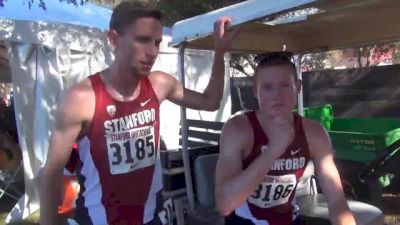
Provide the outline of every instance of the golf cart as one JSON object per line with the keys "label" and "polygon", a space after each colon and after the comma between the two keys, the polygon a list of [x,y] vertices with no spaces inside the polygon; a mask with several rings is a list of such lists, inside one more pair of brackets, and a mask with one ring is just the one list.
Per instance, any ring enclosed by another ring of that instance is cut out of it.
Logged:
{"label": "golf cart", "polygon": [[[240,32],[232,44],[231,52],[257,53],[286,50],[297,54],[298,76],[301,80],[300,61],[303,54],[331,50],[363,46],[376,43],[392,42],[400,39],[400,28],[393,21],[400,20],[400,3],[396,0],[344,0],[340,1],[328,0],[323,1],[307,0],[250,0],[178,22],[173,26],[171,46],[179,47],[181,56],[187,48],[194,49],[213,49],[212,23],[221,16],[228,16],[232,18],[232,26],[240,26]],[[223,224],[223,218],[216,212],[213,191],[215,166],[218,155],[218,146],[197,145],[188,139],[202,140],[206,143],[214,142],[222,124],[218,123],[195,121],[186,119],[185,109],[181,108],[181,120],[182,151],[161,151],[163,158],[164,183],[168,185],[176,182],[178,176],[184,177],[185,184],[176,188],[172,187],[166,195],[170,197],[164,205],[170,213],[165,222],[172,224]],[[313,167],[311,163],[302,179],[297,186],[296,198],[300,214],[312,218],[308,224],[330,224],[327,206],[323,196],[319,192],[315,183]],[[358,224],[366,225],[383,224],[383,216],[382,211],[372,205],[352,200],[348,202]],[[298,98],[298,112],[307,117],[306,113],[308,109],[303,107],[303,97],[301,92]],[[179,63],[181,71],[184,67],[184,61],[182,56]],[[361,177],[365,179],[370,173],[364,172]],[[385,143],[384,147],[391,146],[394,141]],[[180,80],[184,83],[184,76],[181,72]],[[353,131],[347,134],[357,133]],[[288,17],[283,15],[292,15]]]}

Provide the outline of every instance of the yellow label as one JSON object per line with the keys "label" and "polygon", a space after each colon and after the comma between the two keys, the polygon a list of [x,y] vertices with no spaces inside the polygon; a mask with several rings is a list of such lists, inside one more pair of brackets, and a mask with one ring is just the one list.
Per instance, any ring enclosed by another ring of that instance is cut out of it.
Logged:
{"label": "yellow label", "polygon": [[360,144],[369,145],[373,145],[375,144],[373,138],[372,140],[364,139],[352,139],[351,138],[350,143],[355,144]]}

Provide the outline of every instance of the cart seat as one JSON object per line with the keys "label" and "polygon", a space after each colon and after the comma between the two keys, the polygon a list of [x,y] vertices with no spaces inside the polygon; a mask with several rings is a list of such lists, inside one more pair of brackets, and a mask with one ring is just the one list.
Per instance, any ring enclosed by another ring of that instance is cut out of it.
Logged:
{"label": "cart seat", "polygon": [[215,171],[216,165],[218,158],[219,153],[213,153],[215,154],[210,154],[198,156],[194,162],[194,177],[195,181],[194,183],[196,191],[196,204],[194,212],[188,213],[188,224],[194,225],[198,224],[205,225],[203,224],[212,225],[224,225],[224,217],[220,215],[216,208],[215,201],[214,191],[215,177]]}
{"label": "cart seat", "polygon": [[[313,163],[310,161],[307,166],[302,178],[299,181],[296,191],[296,201],[299,208],[300,215],[305,218],[307,224],[313,224],[324,225],[330,224],[329,220],[329,216],[327,204],[326,200],[323,194],[319,194],[317,190],[317,186],[315,180]],[[381,210],[374,206],[364,203],[356,201],[348,200],[348,205],[354,216],[356,220],[357,225],[383,225],[383,214]],[[319,221],[317,222],[311,222],[313,221]]]}
{"label": "cart seat", "polygon": [[[327,222],[329,221],[329,214],[326,200],[323,194],[318,194],[314,195],[310,195],[301,197],[297,199],[297,204],[300,210],[300,215],[310,219],[314,218],[323,219],[327,221],[326,225],[331,223]],[[374,206],[364,203],[356,201],[348,200],[348,205],[354,216],[356,221],[356,225],[383,225],[383,214],[381,210]],[[305,224],[310,224],[309,222]],[[319,225],[324,225],[323,223]]]}

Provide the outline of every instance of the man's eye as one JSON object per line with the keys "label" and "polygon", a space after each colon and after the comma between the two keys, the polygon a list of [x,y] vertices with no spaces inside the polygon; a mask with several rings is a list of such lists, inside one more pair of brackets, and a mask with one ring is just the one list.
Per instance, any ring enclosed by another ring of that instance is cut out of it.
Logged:
{"label": "man's eye", "polygon": [[143,43],[145,43],[149,42],[149,38],[143,37],[139,37],[141,38],[137,38],[138,42]]}
{"label": "man's eye", "polygon": [[264,85],[264,89],[269,90],[273,87],[270,85]]}

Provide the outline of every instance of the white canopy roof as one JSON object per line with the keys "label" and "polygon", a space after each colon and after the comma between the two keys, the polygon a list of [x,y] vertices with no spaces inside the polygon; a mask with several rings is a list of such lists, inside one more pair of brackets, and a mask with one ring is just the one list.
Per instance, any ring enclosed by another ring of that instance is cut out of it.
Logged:
{"label": "white canopy roof", "polygon": [[[188,41],[187,48],[212,49],[213,45],[212,28],[211,24],[220,16],[230,16],[233,20],[233,25],[239,25],[241,30],[232,47],[233,51],[254,52],[281,51],[285,45],[287,50],[294,52],[306,52],[339,49],[400,40],[400,27],[398,23],[400,19],[400,1],[396,0],[323,0],[319,1],[309,0],[251,0],[234,5],[178,22],[172,28],[173,38],[172,45],[176,46],[183,41]],[[294,17],[287,19],[275,20],[273,19],[279,17],[279,12],[287,12],[296,9],[308,9],[317,13],[310,15],[306,15],[296,12]]]}

